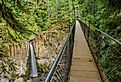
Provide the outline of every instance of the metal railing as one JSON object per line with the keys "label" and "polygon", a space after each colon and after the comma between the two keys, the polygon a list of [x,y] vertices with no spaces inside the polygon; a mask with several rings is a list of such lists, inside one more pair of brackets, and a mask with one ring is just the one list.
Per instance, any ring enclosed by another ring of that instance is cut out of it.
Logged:
{"label": "metal railing", "polygon": [[75,25],[75,20],[71,28],[70,29],[70,33],[69,31],[68,37],[66,41],[61,49],[58,54],[54,62],[49,71],[49,72],[46,77],[44,82],[66,82],[68,78],[68,74],[70,67],[72,53],[73,49],[72,51],[73,47],[74,39]]}
{"label": "metal railing", "polygon": [[99,66],[100,64],[99,68],[102,68],[99,70],[103,70],[104,74],[103,73],[102,78],[103,82],[121,82],[121,74],[120,76],[121,70],[121,47],[120,49],[121,45],[121,42],[108,35],[108,34],[104,32],[99,29],[92,27],[91,28],[89,24],[88,27],[84,22],[80,21],[81,26],[86,39],[94,56],[96,57],[95,59],[97,62]]}

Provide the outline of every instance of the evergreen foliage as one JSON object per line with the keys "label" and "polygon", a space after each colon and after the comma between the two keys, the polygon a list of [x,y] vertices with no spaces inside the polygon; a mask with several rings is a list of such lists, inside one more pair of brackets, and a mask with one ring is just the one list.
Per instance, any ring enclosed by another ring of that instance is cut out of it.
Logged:
{"label": "evergreen foliage", "polygon": [[[73,17],[72,12],[73,14],[72,5],[72,1],[70,0],[70,2],[67,0],[48,0],[0,0],[0,28],[2,35],[1,34],[0,44],[3,44],[0,46],[1,50],[0,50],[2,54],[5,46],[1,46],[5,43],[2,42],[5,42],[4,37],[4,35],[8,37],[6,37],[6,42],[7,44],[16,43],[21,43],[19,42],[25,39],[30,39],[30,38],[35,36],[41,32],[41,31],[45,31],[53,24],[59,23],[64,23],[68,24],[72,22]],[[4,30],[6,31],[4,34]]]}
{"label": "evergreen foliage", "polygon": [[[86,20],[86,23],[90,23],[92,27],[98,28],[103,31],[105,32],[114,38],[120,41],[121,41],[121,11],[120,13],[121,7],[120,5],[121,1],[119,0],[78,0],[80,1],[81,11],[81,15],[80,19],[84,21]],[[121,55],[121,51],[120,44],[118,44],[112,41],[108,38],[106,38],[102,35],[94,30],[91,31],[93,32],[89,34],[95,35],[93,36],[94,44],[92,45],[96,46],[95,49],[96,55],[98,56],[100,65],[103,67],[103,71],[105,72],[107,77],[109,81],[110,82],[120,82],[121,80],[121,60],[120,62]],[[100,39],[100,38],[104,38],[105,39]]]}
{"label": "evergreen foliage", "polygon": [[[120,0],[0,0],[0,57],[1,57],[6,54],[6,46],[11,44],[12,43],[21,43],[19,42],[25,39],[30,39],[30,38],[35,36],[41,32],[42,31],[46,31],[52,24],[61,23],[66,23],[67,25],[71,24],[74,17],[78,17],[80,19],[89,23],[93,26],[100,29],[116,39],[120,40],[121,41],[121,4],[120,6],[121,2]],[[109,79],[110,82],[121,82],[121,62],[119,62],[121,59],[121,55],[116,55],[112,54],[113,50],[109,49],[108,48],[109,44],[112,48],[119,50],[119,53],[121,53],[121,49],[120,46],[113,42],[109,40],[106,44],[100,44],[101,48],[99,48],[97,56],[98,55],[100,56],[99,61],[99,62],[102,66],[104,71]],[[97,34],[94,36],[96,40],[99,34]],[[95,45],[96,44],[98,41],[95,41]],[[93,33],[95,33],[94,30]]]}

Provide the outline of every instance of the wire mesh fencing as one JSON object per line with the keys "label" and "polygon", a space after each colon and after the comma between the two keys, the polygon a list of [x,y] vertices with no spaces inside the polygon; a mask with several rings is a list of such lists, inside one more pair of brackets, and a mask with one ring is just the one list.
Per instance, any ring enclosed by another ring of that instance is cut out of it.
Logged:
{"label": "wire mesh fencing", "polygon": [[68,78],[68,74],[70,67],[72,53],[73,49],[74,39],[75,23],[74,21],[72,28],[71,26],[70,31],[70,33],[69,31],[68,37],[62,48],[60,50],[54,62],[53,63],[53,64],[50,69],[49,72],[46,77],[44,82],[66,82]]}
{"label": "wire mesh fencing", "polygon": [[116,39],[115,39],[99,29],[90,27],[90,25],[88,26],[84,23],[81,21],[80,22],[81,26],[86,39],[89,45],[92,52],[96,58],[96,60],[100,68],[100,71],[101,69],[103,73],[104,72],[103,76],[101,77],[103,77],[103,81],[106,82],[121,82],[121,78],[120,80],[121,76],[121,50],[120,45],[121,47],[121,42]]}

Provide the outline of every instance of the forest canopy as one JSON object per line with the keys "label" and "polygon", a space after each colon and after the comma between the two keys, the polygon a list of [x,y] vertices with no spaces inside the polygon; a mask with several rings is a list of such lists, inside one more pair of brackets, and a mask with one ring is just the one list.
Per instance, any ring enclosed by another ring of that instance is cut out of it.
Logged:
{"label": "forest canopy", "polygon": [[[19,44],[20,44],[20,42],[24,40],[28,40],[36,36],[43,31],[47,31],[53,24],[64,23],[69,26],[71,25],[73,20],[78,18],[79,19],[83,21],[88,22],[88,24],[90,24],[94,27],[99,29],[103,31],[112,37],[120,41],[121,41],[121,0],[0,0],[0,56],[6,55],[6,45]],[[111,53],[102,54],[104,50],[101,48],[102,49],[98,52],[101,53],[101,59],[100,57],[99,63],[102,64],[103,69],[108,77],[110,77],[110,82],[120,82],[121,74],[121,63],[119,62],[117,63],[115,58],[119,58],[117,60],[118,62],[121,58],[121,56],[119,55],[110,55]],[[111,66],[111,64],[107,61],[113,61],[111,60],[115,60],[114,63],[115,63],[115,67]],[[118,46],[114,44],[113,44],[120,52],[118,53],[121,53],[121,49],[119,45]],[[113,71],[111,74],[110,72],[113,70]],[[97,37],[99,36],[94,36]]]}
{"label": "forest canopy", "polygon": [[5,46],[12,43],[13,44],[19,43],[23,40],[27,39],[31,39],[31,38],[36,36],[37,35],[42,31],[44,31],[48,30],[49,26],[50,28],[52,24],[55,24],[60,22],[62,23],[66,23],[67,25],[72,22],[73,16],[73,8],[71,0],[64,0],[66,1],[60,0],[58,1],[54,0],[48,1],[50,0],[0,0],[0,34],[0,44],[1,44],[0,48],[0,52],[3,53]]}

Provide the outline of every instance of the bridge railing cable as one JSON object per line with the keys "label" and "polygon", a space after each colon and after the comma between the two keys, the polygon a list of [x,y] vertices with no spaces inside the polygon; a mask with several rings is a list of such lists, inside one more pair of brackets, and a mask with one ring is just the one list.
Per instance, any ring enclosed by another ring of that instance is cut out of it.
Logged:
{"label": "bridge railing cable", "polygon": [[75,23],[75,20],[71,28],[70,29],[70,33],[69,31],[68,37],[62,48],[60,50],[54,62],[49,71],[49,72],[46,77],[44,82],[66,82],[68,78],[68,74],[70,67],[72,53],[73,49],[72,51],[73,47],[74,39]]}
{"label": "bridge railing cable", "polygon": [[101,74],[103,74],[102,77],[103,82],[119,82],[121,81],[120,79],[121,77],[119,73],[120,73],[121,67],[120,69],[121,65],[121,50],[120,45],[121,47],[121,42],[116,39],[114,39],[114,38],[110,36],[106,33],[97,28],[92,27],[91,28],[89,24],[88,27],[84,22],[80,21],[81,26],[86,39],[94,56],[96,57],[95,59],[97,62],[101,71],[102,69],[104,73]]}

